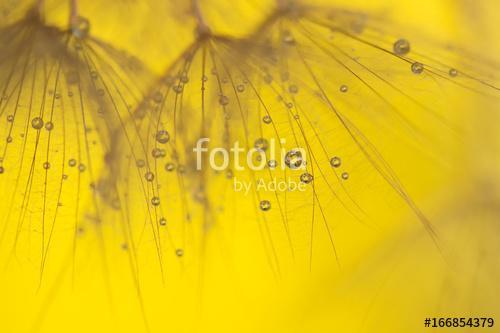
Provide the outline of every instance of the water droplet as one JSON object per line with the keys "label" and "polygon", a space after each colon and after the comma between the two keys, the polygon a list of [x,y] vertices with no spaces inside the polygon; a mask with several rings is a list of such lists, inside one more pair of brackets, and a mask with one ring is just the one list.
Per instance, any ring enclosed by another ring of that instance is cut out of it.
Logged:
{"label": "water droplet", "polygon": [[50,167],[50,163],[48,162],[44,162],[43,167],[45,169],[49,169]]}
{"label": "water droplet", "polygon": [[345,172],[343,172],[341,176],[343,180],[347,180],[349,177],[349,173]]}
{"label": "water droplet", "polygon": [[165,170],[169,172],[173,171],[175,169],[175,165],[172,163],[167,163],[165,166]]}
{"label": "water droplet", "polygon": [[7,118],[8,123],[9,122],[13,122],[14,120],[14,116],[12,115],[8,115]]}
{"label": "water droplet", "polygon": [[80,172],[84,172],[86,168],[87,167],[83,164],[79,164],[78,169]]}
{"label": "water droplet", "polygon": [[151,172],[149,171],[145,173],[145,179],[150,182],[152,182],[154,179],[154,174]]}
{"label": "water droplet", "polygon": [[33,128],[38,130],[42,128],[44,123],[42,119],[43,118],[38,117],[34,117],[36,118],[33,118],[31,123]]}
{"label": "water droplet", "polygon": [[424,69],[424,65],[418,62],[416,62],[412,64],[411,69],[414,74],[420,74],[422,73]]}
{"label": "water droplet", "polygon": [[300,150],[299,150],[294,149],[286,153],[285,158],[285,164],[291,169],[296,169],[302,166],[303,162],[302,154]]}
{"label": "water droplet", "polygon": [[168,142],[170,138],[170,137],[169,133],[165,130],[159,130],[156,135],[156,139],[159,143],[164,144]]}
{"label": "water droplet", "polygon": [[268,115],[267,115],[263,117],[263,122],[266,124],[270,124],[272,121],[271,117]]}
{"label": "water droplet", "polygon": [[172,89],[178,94],[182,93],[183,89],[183,87],[180,83],[179,85],[175,85]]}
{"label": "water droplet", "polygon": [[151,201],[152,205],[154,206],[158,206],[160,203],[160,198],[156,196],[152,198]]}
{"label": "water droplet", "polygon": [[227,105],[229,103],[229,99],[228,97],[223,95],[224,96],[220,96],[219,100],[219,104],[223,106]]}
{"label": "water droplet", "polygon": [[185,254],[184,253],[183,249],[176,249],[175,253],[177,257],[181,257]]}
{"label": "water droplet", "polygon": [[144,160],[142,159],[138,159],[136,162],[136,166],[139,168],[141,168],[145,166],[146,164]]}
{"label": "water droplet", "polygon": [[159,219],[159,223],[161,226],[165,226],[167,223],[167,222],[166,218],[163,217]]}
{"label": "water droplet", "polygon": [[70,159],[69,158],[68,165],[71,167],[75,167],[77,163],[76,159],[72,159],[74,158]]}
{"label": "water droplet", "polygon": [[268,141],[266,139],[262,138],[259,138],[255,141],[254,146],[255,148],[260,151],[266,151],[266,150],[268,147]]}
{"label": "water droplet", "polygon": [[337,168],[341,166],[341,159],[338,157],[332,157],[330,161],[330,165],[335,168]]}
{"label": "water droplet", "polygon": [[451,77],[455,77],[458,76],[458,71],[455,69],[453,68],[449,70],[449,74]]}
{"label": "water droplet", "polygon": [[340,87],[340,91],[344,93],[348,92],[348,88],[349,89],[347,85],[341,85]]}
{"label": "water droplet", "polygon": [[293,94],[294,94],[298,93],[298,86],[294,85],[290,85],[289,88],[289,92]]}
{"label": "water droplet", "polygon": [[8,136],[6,140],[8,142],[6,143],[11,143],[13,139],[12,138],[11,136]]}
{"label": "water droplet", "polygon": [[238,86],[237,84],[237,91],[241,93],[242,92],[245,90],[245,86],[243,84],[239,84]]}
{"label": "water droplet", "polygon": [[268,163],[268,167],[273,169],[276,168],[277,164],[277,161],[275,160],[269,160]]}
{"label": "water droplet", "polygon": [[51,131],[54,127],[53,123],[49,121],[49,123],[48,121],[45,125],[45,129],[48,131]]}
{"label": "water droplet", "polygon": [[300,177],[300,181],[303,183],[308,184],[312,182],[314,178],[310,173],[303,173]]}
{"label": "water droplet", "polygon": [[285,35],[283,37],[283,42],[287,44],[294,44],[295,42],[295,40],[293,36],[289,33],[285,33]]}
{"label": "water droplet", "polygon": [[267,200],[262,200],[259,205],[261,210],[264,211],[268,211],[271,207],[271,203]]}
{"label": "water droplet", "polygon": [[408,40],[404,39],[400,39],[396,41],[393,46],[393,50],[396,55],[404,55],[410,52],[410,44]]}
{"label": "water droplet", "polygon": [[166,151],[163,149],[159,148],[155,148],[152,150],[152,154],[153,158],[162,158],[166,156]]}
{"label": "water droplet", "polygon": [[90,22],[86,18],[79,16],[73,20],[71,28],[74,36],[81,39],[86,37],[88,35],[90,28]]}

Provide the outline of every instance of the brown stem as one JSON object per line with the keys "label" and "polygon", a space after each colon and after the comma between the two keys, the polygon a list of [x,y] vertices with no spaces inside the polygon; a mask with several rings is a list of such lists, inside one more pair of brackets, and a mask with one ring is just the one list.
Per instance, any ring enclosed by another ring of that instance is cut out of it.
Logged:
{"label": "brown stem", "polygon": [[210,29],[202,13],[200,5],[200,0],[192,0],[192,6],[193,14],[196,20],[197,25],[196,29],[199,36],[205,36],[210,34]]}
{"label": "brown stem", "polygon": [[69,19],[70,26],[74,25],[76,23],[78,16],[78,0],[69,0],[70,2],[70,21]]}

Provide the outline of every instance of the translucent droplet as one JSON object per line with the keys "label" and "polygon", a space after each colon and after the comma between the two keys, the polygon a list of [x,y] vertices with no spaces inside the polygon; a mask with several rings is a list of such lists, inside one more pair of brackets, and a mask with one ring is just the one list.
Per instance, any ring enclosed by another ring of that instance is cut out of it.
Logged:
{"label": "translucent droplet", "polygon": [[3,166],[0,166],[0,174],[3,174],[5,170]]}
{"label": "translucent droplet", "polygon": [[303,173],[300,177],[300,181],[303,183],[308,184],[312,182],[314,178],[310,173]]}
{"label": "translucent droplet", "polygon": [[298,93],[298,86],[294,85],[290,85],[289,88],[289,92],[293,94],[294,94]]}
{"label": "translucent droplet", "polygon": [[400,39],[396,41],[393,46],[393,50],[396,55],[404,55],[410,52],[410,44],[408,40],[404,39]]}
{"label": "translucent droplet", "polygon": [[294,44],[295,42],[295,38],[293,38],[293,37],[290,33],[286,33],[283,37],[283,43],[288,44]]}
{"label": "translucent droplet", "polygon": [[170,138],[170,137],[169,133],[165,130],[159,130],[156,135],[156,139],[159,143],[164,144],[168,142]]}
{"label": "translucent droplet", "polygon": [[424,69],[424,65],[418,62],[416,62],[412,64],[411,69],[414,74],[420,74],[422,73]]}
{"label": "translucent droplet", "polygon": [[267,200],[262,200],[259,205],[261,210],[264,211],[268,211],[271,207],[271,203]]}
{"label": "translucent droplet", "polygon": [[152,154],[153,158],[162,158],[166,156],[166,151],[163,149],[159,148],[155,148],[152,150]]}
{"label": "translucent droplet", "polygon": [[259,138],[255,141],[254,146],[255,148],[260,151],[266,151],[266,150],[268,147],[268,141],[266,139],[262,138]]}
{"label": "translucent droplet", "polygon": [[88,20],[86,18],[78,16],[73,20],[71,28],[74,36],[81,39],[85,38],[88,34],[90,29],[90,24]]}
{"label": "translucent droplet", "polygon": [[71,167],[75,167],[77,163],[76,159],[72,159],[74,158],[70,159],[69,158],[68,165]]}
{"label": "translucent droplet", "polygon": [[269,160],[268,163],[268,167],[273,169],[276,168],[277,164],[277,161],[275,160]]}
{"label": "translucent droplet", "polygon": [[455,77],[458,76],[458,71],[455,69],[453,68],[449,70],[449,74],[451,77]]}
{"label": "translucent droplet", "polygon": [[13,139],[12,138],[11,136],[8,136],[6,140],[8,142],[6,143],[11,143]]}
{"label": "translucent droplet", "polygon": [[145,166],[146,164],[144,160],[142,159],[138,159],[136,162],[136,166],[139,168],[141,168]]}
{"label": "translucent droplet", "polygon": [[220,96],[219,100],[219,104],[223,106],[227,105],[229,103],[229,99],[228,97],[223,95],[224,96]]}
{"label": "translucent droplet", "polygon": [[151,172],[149,171],[145,173],[145,179],[150,182],[152,182],[154,179],[154,174]]}
{"label": "translucent droplet", "polygon": [[152,205],[154,206],[158,206],[160,203],[160,198],[156,196],[152,198],[151,201]]}
{"label": "translucent droplet", "polygon": [[344,93],[348,92],[348,86],[346,85],[341,85],[340,87],[340,91]]}
{"label": "translucent droplet", "polygon": [[43,167],[45,169],[49,169],[50,167],[50,163],[48,162],[44,162]]}
{"label": "translucent droplet", "polygon": [[173,171],[175,169],[175,165],[172,163],[167,163],[165,166],[165,170],[169,172]]}
{"label": "translucent droplet", "polygon": [[85,171],[86,167],[84,164],[79,164],[78,169],[81,173],[82,172]]}
{"label": "translucent droplet", "polygon": [[302,154],[300,150],[298,150],[294,149],[286,153],[285,158],[285,164],[291,169],[296,169],[302,166],[303,162]]}
{"label": "translucent droplet", "polygon": [[45,124],[45,128],[47,131],[51,131],[54,127],[53,123],[52,122],[48,122]]}
{"label": "translucent droplet", "polygon": [[38,130],[42,128],[44,123],[42,119],[43,118],[38,117],[34,117],[36,118],[33,118],[31,123],[33,128]]}
{"label": "translucent droplet", "polygon": [[332,167],[337,168],[341,166],[341,159],[338,157],[333,157],[332,159],[331,157],[330,163]]}
{"label": "translucent droplet", "polygon": [[343,172],[341,176],[343,180],[347,180],[349,177],[349,173],[345,172]]}
{"label": "translucent droplet", "polygon": [[239,84],[238,86],[237,84],[237,91],[241,93],[242,92],[245,90],[245,86],[243,84]]}
{"label": "translucent droplet", "polygon": [[263,122],[266,124],[270,124],[272,121],[271,117],[269,115],[265,115],[263,118]]}
{"label": "translucent droplet", "polygon": [[9,122],[13,122],[14,120],[14,116],[12,115],[8,115],[7,118],[8,123]]}
{"label": "translucent droplet", "polygon": [[163,217],[159,219],[159,223],[161,226],[165,226],[167,223],[167,222],[166,218]]}
{"label": "translucent droplet", "polygon": [[181,257],[185,254],[184,253],[183,249],[176,249],[175,253],[177,257]]}
{"label": "translucent droplet", "polygon": [[183,87],[180,83],[179,85],[175,85],[172,89],[178,94],[182,93],[183,89]]}

